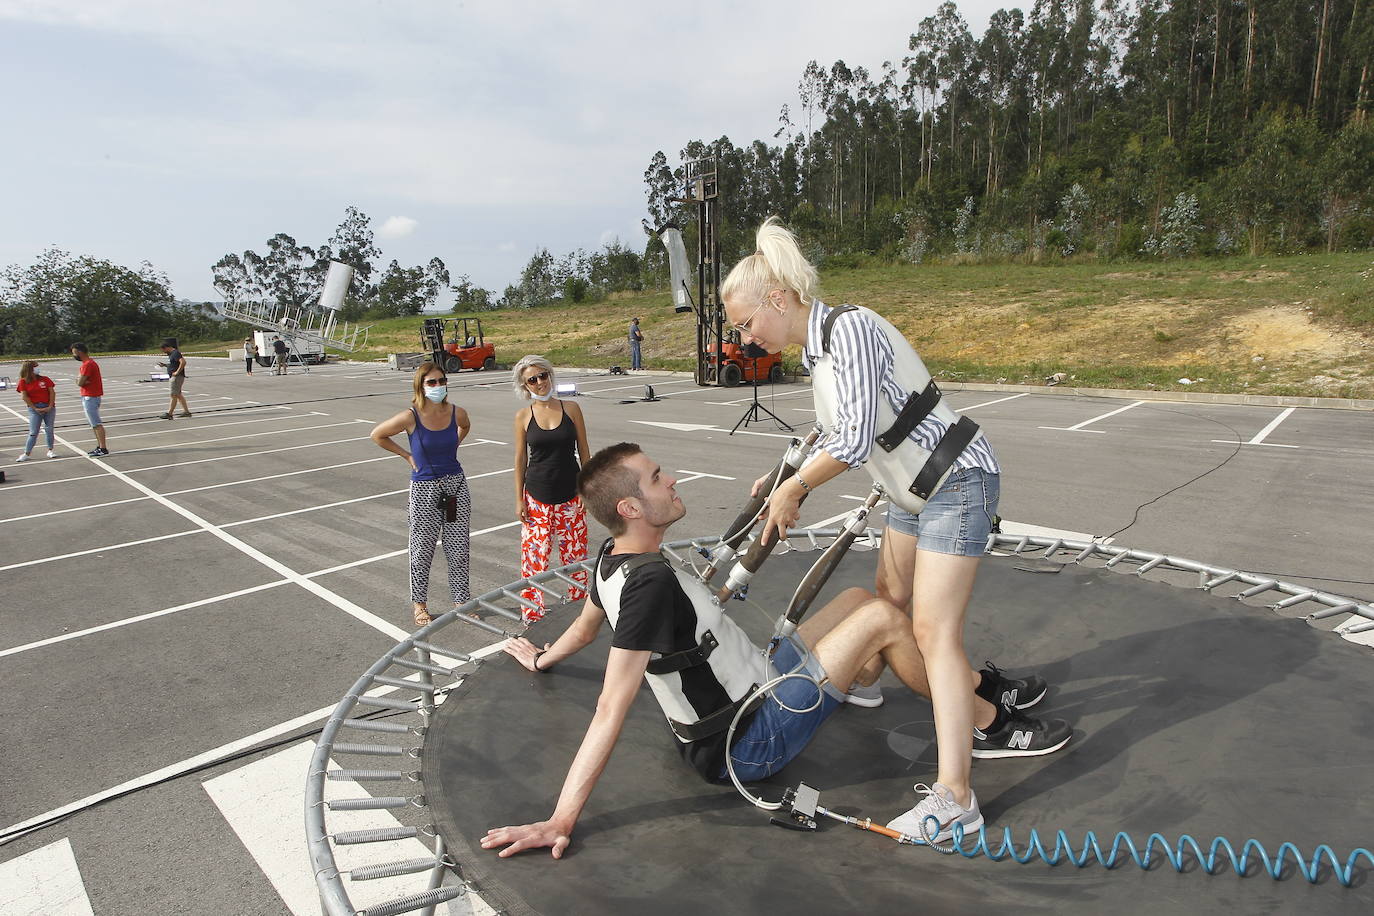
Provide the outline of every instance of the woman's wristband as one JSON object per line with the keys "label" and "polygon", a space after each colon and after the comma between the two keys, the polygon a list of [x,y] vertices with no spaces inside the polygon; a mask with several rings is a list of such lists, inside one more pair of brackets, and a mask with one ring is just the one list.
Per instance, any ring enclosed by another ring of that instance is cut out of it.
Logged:
{"label": "woman's wristband", "polygon": [[534,671],[540,673],[547,673],[540,668],[538,663],[540,658],[547,650],[537,650],[532,663]]}
{"label": "woman's wristband", "polygon": [[803,479],[799,473],[794,475],[794,478],[799,484],[805,492],[809,493],[812,489],[810,485]]}

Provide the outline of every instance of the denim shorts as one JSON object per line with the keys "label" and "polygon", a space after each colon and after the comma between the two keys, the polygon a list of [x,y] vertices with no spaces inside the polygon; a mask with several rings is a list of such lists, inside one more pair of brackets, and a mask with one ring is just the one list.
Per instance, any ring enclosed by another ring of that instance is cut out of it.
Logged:
{"label": "denim shorts", "polygon": [[83,394],[82,399],[83,409],[90,426],[94,427],[102,425],[99,410],[102,398],[98,396],[84,396]]}
{"label": "denim shorts", "polygon": [[[776,685],[759,706],[748,728],[736,740],[730,751],[736,774],[743,783],[761,780],[777,772],[801,752],[824,721],[845,699],[845,694],[833,685],[815,655],[809,653],[801,671],[823,686],[818,704],[816,683],[800,677],[789,678]],[[801,656],[793,639],[785,639],[779,646],[772,660],[775,676],[797,669]],[[721,778],[728,778],[728,773],[722,765]],[[805,712],[794,712],[790,710],[810,710]]]}
{"label": "denim shorts", "polygon": [[917,537],[919,550],[962,556],[981,556],[985,554],[1000,496],[1000,476],[975,467],[953,470],[917,516],[889,504],[886,523],[892,531]]}

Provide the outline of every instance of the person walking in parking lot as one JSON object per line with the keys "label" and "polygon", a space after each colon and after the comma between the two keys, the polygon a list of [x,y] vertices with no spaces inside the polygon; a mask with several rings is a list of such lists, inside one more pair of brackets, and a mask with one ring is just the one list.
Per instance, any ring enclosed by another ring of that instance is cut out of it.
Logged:
{"label": "person walking in parking lot", "polygon": [[182,392],[186,376],[187,361],[179,349],[175,338],[166,338],[161,345],[162,352],[168,357],[167,362],[159,364],[168,368],[171,401],[167,412],[160,416],[164,419],[171,419],[179,403],[182,409],[178,416],[183,417],[192,417],[189,406]]}
{"label": "person walking in parking lot", "polygon": [[[380,447],[406,459],[412,470],[408,511],[409,530],[410,586],[415,624],[423,627],[433,620],[427,609],[428,582],[436,543],[442,537],[451,594],[455,607],[470,601],[469,571],[471,502],[468,485],[457,452],[462,440],[469,434],[471,423],[467,411],[447,401],[447,378],[443,369],[431,362],[423,362],[414,373],[412,406],[375,426],[370,436]],[[408,433],[409,451],[391,440],[402,432]]]}
{"label": "person walking in parking lot", "polygon": [[77,380],[85,415],[95,434],[97,446],[87,454],[91,457],[103,457],[110,454],[107,445],[106,432],[101,419],[99,411],[103,395],[103,382],[99,366],[89,355],[87,346],[82,342],[72,343],[70,349],[73,357],[81,363]]}
{"label": "person walking in parking lot", "polygon": [[274,355],[274,375],[287,375],[287,366],[288,348],[286,343],[279,336],[275,336],[272,344]]}
{"label": "person walking in parking lot", "polygon": [[15,461],[27,461],[36,443],[40,427],[45,427],[48,458],[57,457],[54,448],[55,395],[55,386],[53,380],[39,373],[37,361],[29,360],[21,364],[20,377],[16,389],[23,399],[29,414],[29,432],[23,452]]}

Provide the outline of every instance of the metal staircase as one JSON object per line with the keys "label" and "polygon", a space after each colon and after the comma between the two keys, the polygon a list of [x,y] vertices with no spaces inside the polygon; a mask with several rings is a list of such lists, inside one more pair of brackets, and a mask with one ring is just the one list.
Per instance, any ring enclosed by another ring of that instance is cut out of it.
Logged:
{"label": "metal staircase", "polygon": [[221,311],[225,317],[280,334],[291,349],[295,351],[297,341],[312,343],[319,346],[351,352],[366,346],[371,326],[359,326],[354,323],[337,321],[337,312],[332,309],[316,309],[278,304],[270,301],[225,303]]}

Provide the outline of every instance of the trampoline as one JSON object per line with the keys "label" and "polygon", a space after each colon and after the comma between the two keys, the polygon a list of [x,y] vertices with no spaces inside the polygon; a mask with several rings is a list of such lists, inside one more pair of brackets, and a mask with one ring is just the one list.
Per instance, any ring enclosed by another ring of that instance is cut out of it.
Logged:
{"label": "trampoline", "polygon": [[[1373,670],[1368,650],[1322,628],[1321,619],[1374,620],[1368,604],[1254,575],[1112,546],[997,534],[969,609],[965,646],[976,665],[986,657],[1015,674],[1035,670],[1052,685],[1033,715],[1064,717],[1075,726],[1067,748],[1045,757],[974,761],[972,777],[988,827],[950,856],[822,819],[814,832],[781,829],[729,785],[706,784],[681,760],[662,714],[645,686],[562,861],[539,849],[504,860],[477,845],[487,828],[547,818],[596,705],[610,633],[548,675],[531,674],[500,652],[482,661],[441,649],[443,628],[463,624],[519,634],[519,581],[471,602],[486,620],[450,612],[399,645],[361,677],[328,722],[311,765],[306,802],[308,837],[325,912],[385,914],[424,910],[473,890],[498,913],[845,912],[915,906],[936,913],[994,908],[1053,913],[1246,911],[1368,912],[1374,903],[1370,833],[1374,807],[1365,787],[1374,755],[1374,715],[1367,702]],[[752,791],[772,801],[803,781],[834,811],[884,822],[914,804],[913,783],[935,781],[934,728],[929,704],[885,673],[883,707],[841,707],[797,760]],[[731,614],[759,643],[832,532],[794,531],[786,549],[769,561]],[[816,603],[851,585],[871,586],[877,533],[869,531],[848,554]],[[357,881],[408,872],[415,874],[415,891],[364,909],[350,902]],[[328,798],[328,779],[407,783],[417,793],[355,800]],[[348,810],[360,807],[409,808],[413,826],[349,831]],[[343,769],[329,761],[376,753],[419,758],[418,771]],[[375,843],[377,864],[339,874],[334,845]],[[526,634],[538,644],[556,637],[581,607],[559,604]],[[389,862],[388,843],[433,837],[433,856]],[[665,553],[691,565],[714,537],[670,544]],[[1103,866],[1120,832],[1150,861],[1143,869],[1119,840],[1112,869]],[[365,690],[402,683],[414,699],[368,698]],[[530,580],[555,595],[575,566]],[[1226,837],[1235,857],[1212,843]]]}

